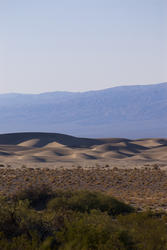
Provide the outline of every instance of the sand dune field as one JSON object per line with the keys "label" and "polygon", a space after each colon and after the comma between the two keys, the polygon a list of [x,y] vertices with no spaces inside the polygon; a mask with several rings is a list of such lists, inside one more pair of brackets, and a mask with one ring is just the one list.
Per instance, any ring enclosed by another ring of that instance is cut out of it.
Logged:
{"label": "sand dune field", "polygon": [[57,166],[63,164],[81,164],[87,166],[97,164],[108,164],[112,166],[123,167],[130,167],[143,166],[147,163],[153,164],[158,162],[162,166],[167,167],[167,139],[148,139],[132,140],[120,138],[89,139],[85,138],[79,138],[62,134],[40,133],[17,133],[13,134],[4,134],[0,135],[0,164],[11,164],[14,166],[19,166],[24,164],[28,164],[32,166],[47,164],[47,166]]}

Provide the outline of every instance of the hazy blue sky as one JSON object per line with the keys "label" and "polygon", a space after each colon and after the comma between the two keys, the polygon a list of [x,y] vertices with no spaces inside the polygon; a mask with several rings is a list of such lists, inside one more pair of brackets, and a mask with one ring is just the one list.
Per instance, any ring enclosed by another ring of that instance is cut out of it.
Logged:
{"label": "hazy blue sky", "polygon": [[9,92],[14,92],[35,93],[49,91],[65,90],[72,91],[80,91],[106,88],[119,85],[146,84],[163,82],[167,81],[167,0],[53,0],[0,0],[0,93]]}

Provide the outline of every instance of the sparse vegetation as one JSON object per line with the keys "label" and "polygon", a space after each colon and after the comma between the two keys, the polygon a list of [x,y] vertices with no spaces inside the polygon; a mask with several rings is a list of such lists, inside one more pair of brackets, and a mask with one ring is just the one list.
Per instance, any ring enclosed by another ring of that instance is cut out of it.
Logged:
{"label": "sparse vegetation", "polygon": [[[9,167],[0,168],[0,193],[5,196],[6,195],[11,196],[20,191],[22,196],[30,196],[32,200],[34,194],[36,195],[41,190],[37,190],[37,185],[44,189],[48,188],[54,191],[58,189],[63,191],[68,190],[74,191],[79,190],[84,190],[105,192],[106,193],[132,205],[135,207],[143,209],[163,210],[167,210],[167,199],[166,195],[167,191],[167,178],[166,171],[161,170],[160,168],[148,167],[140,169],[135,168],[133,169],[124,169],[104,167],[100,167],[85,169],[81,167],[74,166],[70,169],[64,168],[53,169],[45,168],[30,168],[26,167],[22,168],[15,168]],[[24,193],[25,187],[29,190],[29,194]],[[50,199],[49,193],[47,198],[45,196],[46,202],[49,197]]]}

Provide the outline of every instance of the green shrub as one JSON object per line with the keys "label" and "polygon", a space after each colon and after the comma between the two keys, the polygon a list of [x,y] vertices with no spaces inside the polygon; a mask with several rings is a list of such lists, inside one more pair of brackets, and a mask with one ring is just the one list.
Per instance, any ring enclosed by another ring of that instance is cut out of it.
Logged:
{"label": "green shrub", "polygon": [[143,249],[147,250],[154,249],[158,250],[159,249],[167,249],[167,230],[166,221],[165,221],[161,218],[157,218],[153,213],[149,212],[144,212],[142,213],[138,213],[132,214],[125,216],[119,216],[118,219],[119,224],[124,227],[127,231],[129,231],[132,237],[137,243],[138,250],[139,249]]}
{"label": "green shrub", "polygon": [[16,201],[22,200],[26,200],[30,201],[30,205],[34,208],[38,210],[41,210],[45,208],[48,201],[53,197],[53,193],[51,189],[46,185],[35,185],[37,186],[33,186],[20,191],[14,195],[13,199]]}
{"label": "green shrub", "polygon": [[102,212],[106,212],[110,215],[115,215],[129,213],[133,212],[134,210],[131,206],[117,200],[111,197],[97,192],[81,191],[80,192],[76,192],[71,196],[69,195],[68,197],[63,195],[60,197],[55,198],[48,202],[48,208],[53,209],[58,209],[62,208],[69,209],[76,211],[82,212],[82,213],[86,212],[90,212],[92,209],[96,209],[102,211]]}
{"label": "green shrub", "polygon": [[126,231],[118,231],[117,227],[115,223],[109,215],[96,210],[92,210],[90,214],[85,213],[75,218],[74,222],[67,222],[65,230],[61,232],[57,233],[57,238],[61,245],[60,249],[78,250],[87,249],[91,249],[95,250],[102,249],[133,249],[133,243],[130,237]]}

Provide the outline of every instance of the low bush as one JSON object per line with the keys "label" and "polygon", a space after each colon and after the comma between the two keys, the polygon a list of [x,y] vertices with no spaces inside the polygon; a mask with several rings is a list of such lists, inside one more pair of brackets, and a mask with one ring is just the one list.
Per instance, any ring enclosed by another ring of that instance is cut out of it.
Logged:
{"label": "low bush", "polygon": [[80,191],[78,192],[71,193],[71,195],[67,195],[62,193],[62,197],[57,197],[51,200],[48,204],[48,208],[53,209],[57,209],[63,207],[66,209],[70,209],[74,211],[78,211],[83,213],[85,212],[89,212],[93,209],[96,209],[101,211],[102,212],[106,212],[110,215],[114,215],[130,213],[134,211],[134,208],[109,196],[106,195],[98,192]]}
{"label": "low bush", "polygon": [[30,204],[32,207],[40,210],[45,208],[47,203],[54,195],[51,189],[46,185],[34,185],[36,186],[31,186],[25,189],[18,192],[14,195],[13,196],[13,200],[17,201],[22,200],[27,200],[31,203]]}

